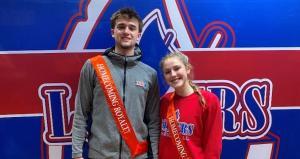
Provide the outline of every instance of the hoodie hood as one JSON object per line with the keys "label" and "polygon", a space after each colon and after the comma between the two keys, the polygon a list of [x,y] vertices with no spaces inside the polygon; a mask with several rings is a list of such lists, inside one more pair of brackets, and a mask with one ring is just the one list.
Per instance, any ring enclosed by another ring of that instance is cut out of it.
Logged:
{"label": "hoodie hood", "polygon": [[134,55],[132,56],[125,56],[118,53],[114,52],[115,48],[115,46],[112,47],[106,50],[104,50],[106,51],[102,54],[116,60],[124,61],[126,60],[127,62],[131,62],[140,61],[142,56],[141,50],[138,44],[136,44],[134,50]]}

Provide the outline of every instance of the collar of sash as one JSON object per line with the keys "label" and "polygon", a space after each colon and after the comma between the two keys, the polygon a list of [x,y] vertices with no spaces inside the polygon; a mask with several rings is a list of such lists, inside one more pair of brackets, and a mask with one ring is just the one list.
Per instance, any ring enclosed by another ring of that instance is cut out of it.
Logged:
{"label": "collar of sash", "polygon": [[104,92],[106,99],[107,103],[112,114],[113,118],[120,133],[125,142],[128,146],[130,150],[131,154],[133,158],[146,152],[147,152],[148,144],[147,146],[147,141],[145,141],[139,142],[132,126],[127,115],[125,107],[119,95],[118,91],[108,67],[105,61],[101,55],[99,55],[90,59],[93,66],[96,72],[98,80]]}
{"label": "collar of sash", "polygon": [[175,92],[171,93],[169,100],[169,104],[167,112],[167,117],[168,125],[170,129],[171,138],[177,149],[177,151],[181,159],[192,159],[191,154],[181,134],[181,132],[179,128],[179,125],[177,121],[176,116],[174,102],[174,98]]}

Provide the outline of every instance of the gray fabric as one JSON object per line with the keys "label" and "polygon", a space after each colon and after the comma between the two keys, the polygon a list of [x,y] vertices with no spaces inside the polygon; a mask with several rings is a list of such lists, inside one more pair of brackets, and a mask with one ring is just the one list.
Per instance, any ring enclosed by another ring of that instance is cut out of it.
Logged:
{"label": "gray fabric", "polygon": [[[135,55],[128,57],[122,56],[111,51],[113,49],[106,51],[106,55],[104,58],[109,68],[119,92],[121,98],[125,97],[125,105],[127,113],[139,141],[150,139],[149,147],[152,147],[153,157],[157,159],[158,147],[158,142],[160,133],[159,118],[159,92],[158,87],[157,74],[155,70],[149,66],[139,61],[141,56],[139,48],[135,50]],[[89,154],[89,158],[119,158],[119,154],[124,159],[130,158],[130,152],[124,140],[122,142],[121,154],[120,151],[120,143],[121,137],[115,124],[105,98],[101,87],[98,82],[96,74],[89,60],[87,60],[81,71],[77,94],[76,93],[75,108],[75,113],[73,122],[72,145],[72,157],[81,157],[83,144],[86,137],[88,123],[87,122],[89,117],[93,118],[90,130],[90,135],[88,136]],[[125,94],[123,87],[125,71],[125,61],[127,62],[126,69],[126,75]],[[144,81],[144,87],[136,84],[137,81]],[[137,157],[138,158],[147,158],[147,153]]]}

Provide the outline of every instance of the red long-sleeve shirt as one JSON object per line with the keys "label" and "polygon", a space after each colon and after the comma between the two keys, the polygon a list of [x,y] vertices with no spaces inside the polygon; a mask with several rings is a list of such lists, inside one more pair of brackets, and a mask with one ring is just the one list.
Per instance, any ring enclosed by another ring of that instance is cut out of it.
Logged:
{"label": "red long-sleeve shirt", "polygon": [[[194,93],[188,96],[183,97],[176,95],[174,97],[174,106],[175,106],[177,122],[179,122],[179,126],[183,137],[190,152],[194,159],[219,159],[221,154],[222,144],[222,120],[221,109],[218,98],[213,94],[207,91],[201,91],[206,101],[205,109],[199,102],[198,95]],[[166,117],[169,104],[170,93],[162,97],[160,106],[161,112],[160,111],[161,119],[161,131],[159,147],[159,159],[175,159],[180,158],[175,145],[170,137],[169,130]]]}

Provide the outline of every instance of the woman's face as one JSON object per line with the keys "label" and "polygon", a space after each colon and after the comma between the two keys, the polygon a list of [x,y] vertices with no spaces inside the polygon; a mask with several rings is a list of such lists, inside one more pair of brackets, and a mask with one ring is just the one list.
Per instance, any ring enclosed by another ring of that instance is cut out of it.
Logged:
{"label": "woman's face", "polygon": [[188,76],[190,72],[190,69],[184,65],[182,61],[177,57],[170,57],[165,60],[163,64],[163,71],[164,77],[167,83],[176,90],[180,90],[186,88],[188,85],[189,87],[189,81]]}

